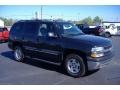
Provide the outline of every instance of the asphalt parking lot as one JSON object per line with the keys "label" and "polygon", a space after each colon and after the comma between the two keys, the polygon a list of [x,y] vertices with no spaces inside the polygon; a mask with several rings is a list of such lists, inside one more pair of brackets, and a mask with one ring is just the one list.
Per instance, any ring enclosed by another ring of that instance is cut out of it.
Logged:
{"label": "asphalt parking lot", "polygon": [[49,64],[48,64],[38,61],[30,59],[25,59],[27,60],[23,63],[15,61],[13,56],[13,52],[8,48],[7,43],[1,43],[0,46],[0,84],[2,85],[7,84],[24,85],[22,84],[28,85],[35,84],[39,85],[40,84],[45,85],[43,84],[51,85],[55,85],[60,84],[64,85],[68,84],[73,85],[103,85],[110,84],[108,85],[115,84],[119,85],[120,83],[120,38],[119,36],[115,36],[109,39],[111,39],[112,40],[114,48],[115,55],[113,59],[108,66],[103,68],[98,71],[93,72],[89,72],[87,76],[82,77],[78,78],[74,78],[66,75],[60,67]]}

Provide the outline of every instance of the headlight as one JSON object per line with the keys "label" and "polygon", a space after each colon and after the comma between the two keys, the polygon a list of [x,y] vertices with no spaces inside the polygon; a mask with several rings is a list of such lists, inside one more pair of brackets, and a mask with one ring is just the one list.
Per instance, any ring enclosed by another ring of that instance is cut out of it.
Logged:
{"label": "headlight", "polygon": [[91,57],[95,58],[104,56],[104,47],[93,47],[91,50]]}

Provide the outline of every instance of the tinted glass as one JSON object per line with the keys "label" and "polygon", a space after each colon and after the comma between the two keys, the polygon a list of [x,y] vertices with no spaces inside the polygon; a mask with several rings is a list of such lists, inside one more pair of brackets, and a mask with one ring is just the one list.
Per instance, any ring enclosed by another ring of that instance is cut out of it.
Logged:
{"label": "tinted glass", "polygon": [[39,36],[48,36],[48,34],[49,32],[53,32],[53,28],[54,30],[53,25],[52,23],[41,23],[39,27],[38,37]]}
{"label": "tinted glass", "polygon": [[83,30],[83,24],[78,24],[76,25],[79,29]]}
{"label": "tinted glass", "polygon": [[11,34],[21,34],[22,33],[23,23],[15,23],[12,27],[10,31]]}
{"label": "tinted glass", "polygon": [[58,29],[60,34],[63,35],[70,35],[83,34],[83,32],[75,25],[71,23],[58,23],[57,26]]}
{"label": "tinted glass", "polygon": [[24,28],[24,34],[29,35],[37,35],[38,30],[39,26],[39,23],[35,22],[26,22]]}

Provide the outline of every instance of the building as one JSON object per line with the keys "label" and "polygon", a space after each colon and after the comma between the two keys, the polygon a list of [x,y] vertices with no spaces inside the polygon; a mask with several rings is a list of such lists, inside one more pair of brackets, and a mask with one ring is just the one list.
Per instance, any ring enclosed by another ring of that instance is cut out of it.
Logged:
{"label": "building", "polygon": [[4,20],[3,22],[0,18],[0,27],[4,27]]}

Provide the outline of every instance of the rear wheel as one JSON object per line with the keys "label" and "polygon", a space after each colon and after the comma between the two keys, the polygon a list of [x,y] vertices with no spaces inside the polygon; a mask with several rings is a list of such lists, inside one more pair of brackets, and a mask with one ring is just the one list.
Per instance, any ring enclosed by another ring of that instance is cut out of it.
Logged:
{"label": "rear wheel", "polygon": [[16,60],[16,61],[21,62],[24,60],[24,54],[21,47],[17,46],[17,48],[16,46],[14,52],[14,56]]}
{"label": "rear wheel", "polygon": [[111,34],[108,32],[107,32],[103,35],[108,38],[109,37],[111,37]]}
{"label": "rear wheel", "polygon": [[74,54],[69,54],[71,55],[68,55],[65,61],[65,65],[64,63],[65,67],[65,69],[67,73],[71,76],[76,77],[84,76],[86,73],[86,68],[83,58],[78,55]]}

